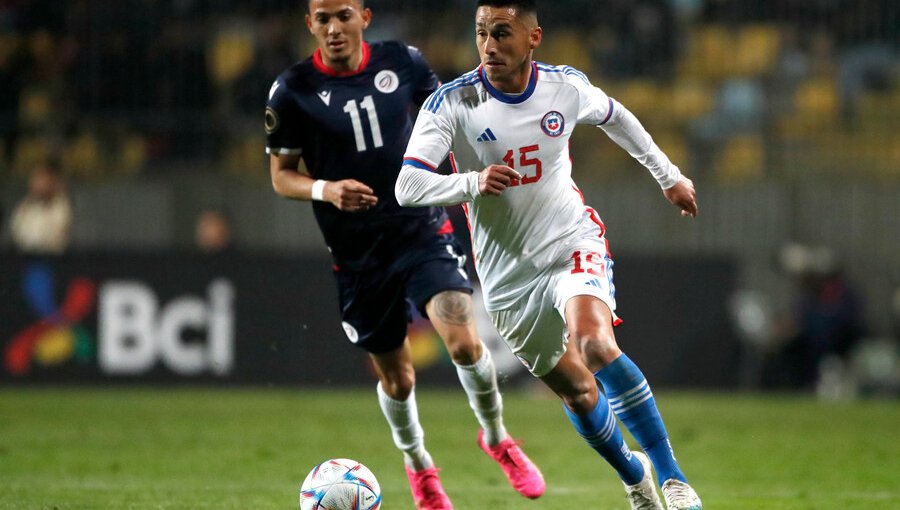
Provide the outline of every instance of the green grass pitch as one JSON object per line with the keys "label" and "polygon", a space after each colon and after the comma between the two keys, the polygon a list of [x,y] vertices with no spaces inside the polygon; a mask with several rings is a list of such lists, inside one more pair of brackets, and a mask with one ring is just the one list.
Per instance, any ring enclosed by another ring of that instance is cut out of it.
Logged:
{"label": "green grass pitch", "polygon": [[[265,389],[0,389],[0,509],[253,509],[297,509],[297,488],[309,469],[323,459],[349,456],[372,468],[382,485],[385,510],[413,509],[399,454],[394,448],[376,402],[374,388],[361,390]],[[754,509],[802,510],[900,508],[900,405],[895,401],[865,401],[853,403],[821,403],[801,396],[757,396],[660,391],[656,393],[680,462],[709,510]],[[536,502],[523,499],[508,487],[500,471],[476,446],[476,423],[461,391],[418,389],[419,405],[428,447],[441,470],[442,481],[457,509],[628,509],[619,480],[599,456],[582,443],[566,419],[557,400],[543,393],[513,392],[505,394],[506,424],[546,475],[548,492]]]}

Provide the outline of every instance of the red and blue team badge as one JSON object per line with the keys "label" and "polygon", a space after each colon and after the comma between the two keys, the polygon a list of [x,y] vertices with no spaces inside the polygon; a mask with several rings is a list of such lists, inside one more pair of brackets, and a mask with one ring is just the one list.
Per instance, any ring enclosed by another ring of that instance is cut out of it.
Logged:
{"label": "red and blue team badge", "polygon": [[565,126],[565,121],[563,115],[556,111],[551,111],[543,116],[541,123],[541,127],[545,134],[551,137],[558,137],[563,133]]}

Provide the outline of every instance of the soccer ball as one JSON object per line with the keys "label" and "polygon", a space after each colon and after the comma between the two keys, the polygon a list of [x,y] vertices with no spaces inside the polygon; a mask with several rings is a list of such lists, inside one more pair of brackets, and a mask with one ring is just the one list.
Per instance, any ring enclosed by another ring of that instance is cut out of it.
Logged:
{"label": "soccer ball", "polygon": [[301,485],[299,498],[300,510],[376,510],[380,508],[382,499],[380,487],[373,473],[365,465],[353,460],[338,458],[324,461],[313,468]]}

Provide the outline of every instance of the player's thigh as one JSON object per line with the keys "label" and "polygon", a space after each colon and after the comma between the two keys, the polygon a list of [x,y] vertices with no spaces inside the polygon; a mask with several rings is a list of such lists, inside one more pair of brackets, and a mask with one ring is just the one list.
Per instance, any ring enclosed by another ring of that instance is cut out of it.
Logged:
{"label": "player's thigh", "polygon": [[598,370],[615,360],[621,353],[616,342],[613,326],[613,314],[606,302],[593,295],[577,295],[567,300],[565,307],[565,317],[570,341],[577,349],[587,367],[593,372]]}
{"label": "player's thigh", "polygon": [[523,298],[508,309],[488,312],[498,332],[512,351],[535,376],[540,377],[550,372],[556,365],[566,352],[565,324],[555,309],[552,300],[540,282],[531,289],[523,292]]}
{"label": "player's thigh", "polygon": [[465,349],[477,341],[477,336],[471,295],[473,291],[465,269],[465,258],[456,242],[448,236],[439,236],[427,245],[420,247],[409,265],[406,287],[406,296],[423,317],[427,317],[452,351],[456,346]]}
{"label": "player's thigh", "polygon": [[408,313],[401,279],[387,271],[352,271],[342,270],[335,273],[338,287],[343,328],[350,342],[372,354],[388,353],[401,347],[406,337],[406,327],[408,320]]}
{"label": "player's thigh", "polygon": [[467,293],[457,290],[445,290],[432,297],[426,305],[427,314],[435,330],[443,340],[453,361],[459,364],[468,365],[475,363],[482,357],[482,345],[475,326],[474,309],[471,296]]}

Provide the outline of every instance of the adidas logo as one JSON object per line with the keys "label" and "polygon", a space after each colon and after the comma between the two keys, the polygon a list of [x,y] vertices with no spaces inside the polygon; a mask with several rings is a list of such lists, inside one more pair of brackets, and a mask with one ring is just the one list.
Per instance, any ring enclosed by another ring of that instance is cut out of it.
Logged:
{"label": "adidas logo", "polygon": [[488,127],[481,135],[476,141],[479,142],[488,142],[497,141],[496,137]]}
{"label": "adidas logo", "polygon": [[594,279],[584,283],[587,285],[593,286],[598,288],[602,288],[602,285],[598,279]]}

